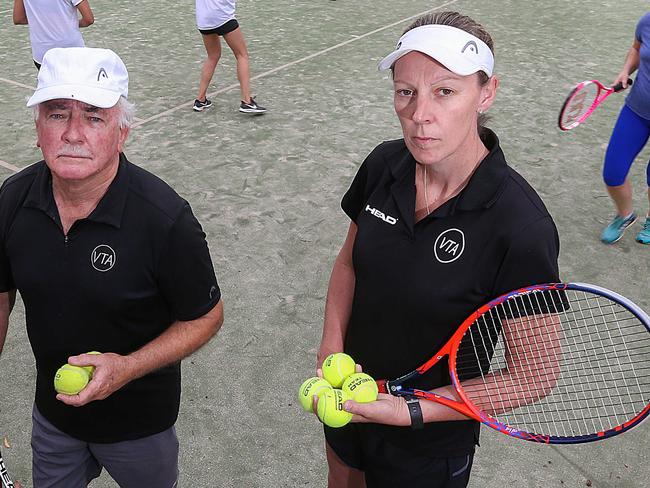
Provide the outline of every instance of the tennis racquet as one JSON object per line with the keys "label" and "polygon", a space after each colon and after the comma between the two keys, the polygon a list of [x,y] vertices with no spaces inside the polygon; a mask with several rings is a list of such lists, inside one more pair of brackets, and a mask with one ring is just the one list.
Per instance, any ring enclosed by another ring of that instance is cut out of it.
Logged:
{"label": "tennis racquet", "polygon": [[0,451],[0,478],[2,481],[2,488],[13,488],[16,487],[9,476],[6,466],[2,457],[2,453]]}
{"label": "tennis racquet", "polygon": [[[650,317],[628,299],[601,287],[578,283],[535,285],[510,292],[485,304],[467,318],[444,346],[428,361],[412,372],[391,381],[377,381],[380,392],[401,396],[412,396],[437,402],[510,436],[535,442],[557,444],[583,443],[608,438],[626,431],[639,424],[650,412]],[[408,382],[422,376],[447,356],[450,379],[459,400],[407,386]]]}
{"label": "tennis racquet", "polygon": [[[588,80],[580,83],[573,89],[565,101],[560,112],[558,122],[560,130],[567,131],[576,127],[586,120],[593,112],[609,95],[624,90],[621,81],[612,87],[607,87],[596,80]],[[633,80],[628,78],[628,86],[633,85]]]}

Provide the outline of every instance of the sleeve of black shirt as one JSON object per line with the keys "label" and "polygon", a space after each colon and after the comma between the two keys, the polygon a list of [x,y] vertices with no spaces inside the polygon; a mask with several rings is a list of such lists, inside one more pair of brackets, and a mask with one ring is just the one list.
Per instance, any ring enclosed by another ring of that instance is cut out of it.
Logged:
{"label": "sleeve of black shirt", "polygon": [[14,289],[15,286],[8,257],[6,254],[6,236],[8,215],[5,215],[8,206],[5,202],[7,197],[6,192],[3,192],[4,184],[0,188],[0,294]]}
{"label": "sleeve of black shirt", "polygon": [[207,313],[219,302],[221,296],[205,236],[200,224],[193,214],[187,202],[173,225],[168,238],[167,248],[161,260],[158,277],[161,289],[177,320],[186,321],[198,319]]}
{"label": "sleeve of black shirt", "polygon": [[347,214],[350,219],[356,223],[358,216],[363,209],[367,199],[368,162],[369,156],[362,164],[354,178],[349,188],[343,197],[341,204],[343,211]]}
{"label": "sleeve of black shirt", "polygon": [[557,230],[551,217],[545,216],[526,227],[513,236],[507,252],[501,264],[495,281],[493,297],[495,297],[516,289],[535,284],[559,282],[558,258],[559,252],[559,241]]}

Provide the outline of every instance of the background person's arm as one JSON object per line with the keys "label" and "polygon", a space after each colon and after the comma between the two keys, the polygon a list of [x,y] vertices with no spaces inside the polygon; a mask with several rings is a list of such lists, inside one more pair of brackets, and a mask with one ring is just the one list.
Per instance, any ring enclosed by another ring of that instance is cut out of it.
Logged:
{"label": "background person's arm", "polygon": [[641,42],[636,39],[628,52],[622,69],[617,77],[614,81],[613,86],[621,82],[624,88],[628,87],[627,81],[630,75],[638,69],[640,61],[640,52]]}
{"label": "background person's arm", "polygon": [[94,15],[90,6],[88,0],[83,0],[76,6],[81,16],[79,20],[79,28],[86,27],[94,23]]}
{"label": "background person's arm", "polygon": [[24,5],[23,0],[14,0],[13,13],[13,23],[16,25],[27,25],[28,21]]}

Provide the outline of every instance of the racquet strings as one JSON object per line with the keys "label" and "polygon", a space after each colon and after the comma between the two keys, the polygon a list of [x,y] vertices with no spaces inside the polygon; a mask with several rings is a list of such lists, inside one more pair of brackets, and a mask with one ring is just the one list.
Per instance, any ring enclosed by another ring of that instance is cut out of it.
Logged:
{"label": "racquet strings", "polygon": [[570,128],[583,120],[583,118],[587,115],[598,98],[600,89],[596,83],[588,82],[585,85],[575,91],[569,98],[564,108],[560,117],[560,125],[564,128]]}
{"label": "racquet strings", "polygon": [[599,433],[619,426],[635,417],[647,407],[650,397],[650,334],[641,320],[625,307],[605,297],[579,290],[537,290],[513,297],[489,310],[475,320],[461,340],[456,359],[456,368],[463,392],[476,407],[504,424],[529,433],[561,437],[572,437]]}

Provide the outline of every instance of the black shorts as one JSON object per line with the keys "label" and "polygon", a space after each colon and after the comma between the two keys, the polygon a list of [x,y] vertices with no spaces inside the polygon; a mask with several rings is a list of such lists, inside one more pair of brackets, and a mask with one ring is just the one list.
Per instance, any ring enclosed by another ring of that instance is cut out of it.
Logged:
{"label": "black shorts", "polygon": [[232,19],[224,24],[218,27],[213,29],[205,30],[199,29],[202,35],[209,35],[216,34],[220,36],[223,36],[235,30],[239,27],[238,21],[236,19]]}
{"label": "black shorts", "polygon": [[325,436],[328,444],[346,465],[364,471],[367,488],[393,488],[397,486],[407,486],[411,488],[464,488],[468,485],[474,455],[474,451],[464,454],[454,453],[449,457],[433,455],[425,450],[418,449],[417,441],[407,447],[400,442],[396,442],[364,424],[349,424],[342,428],[336,429],[325,427]]}

